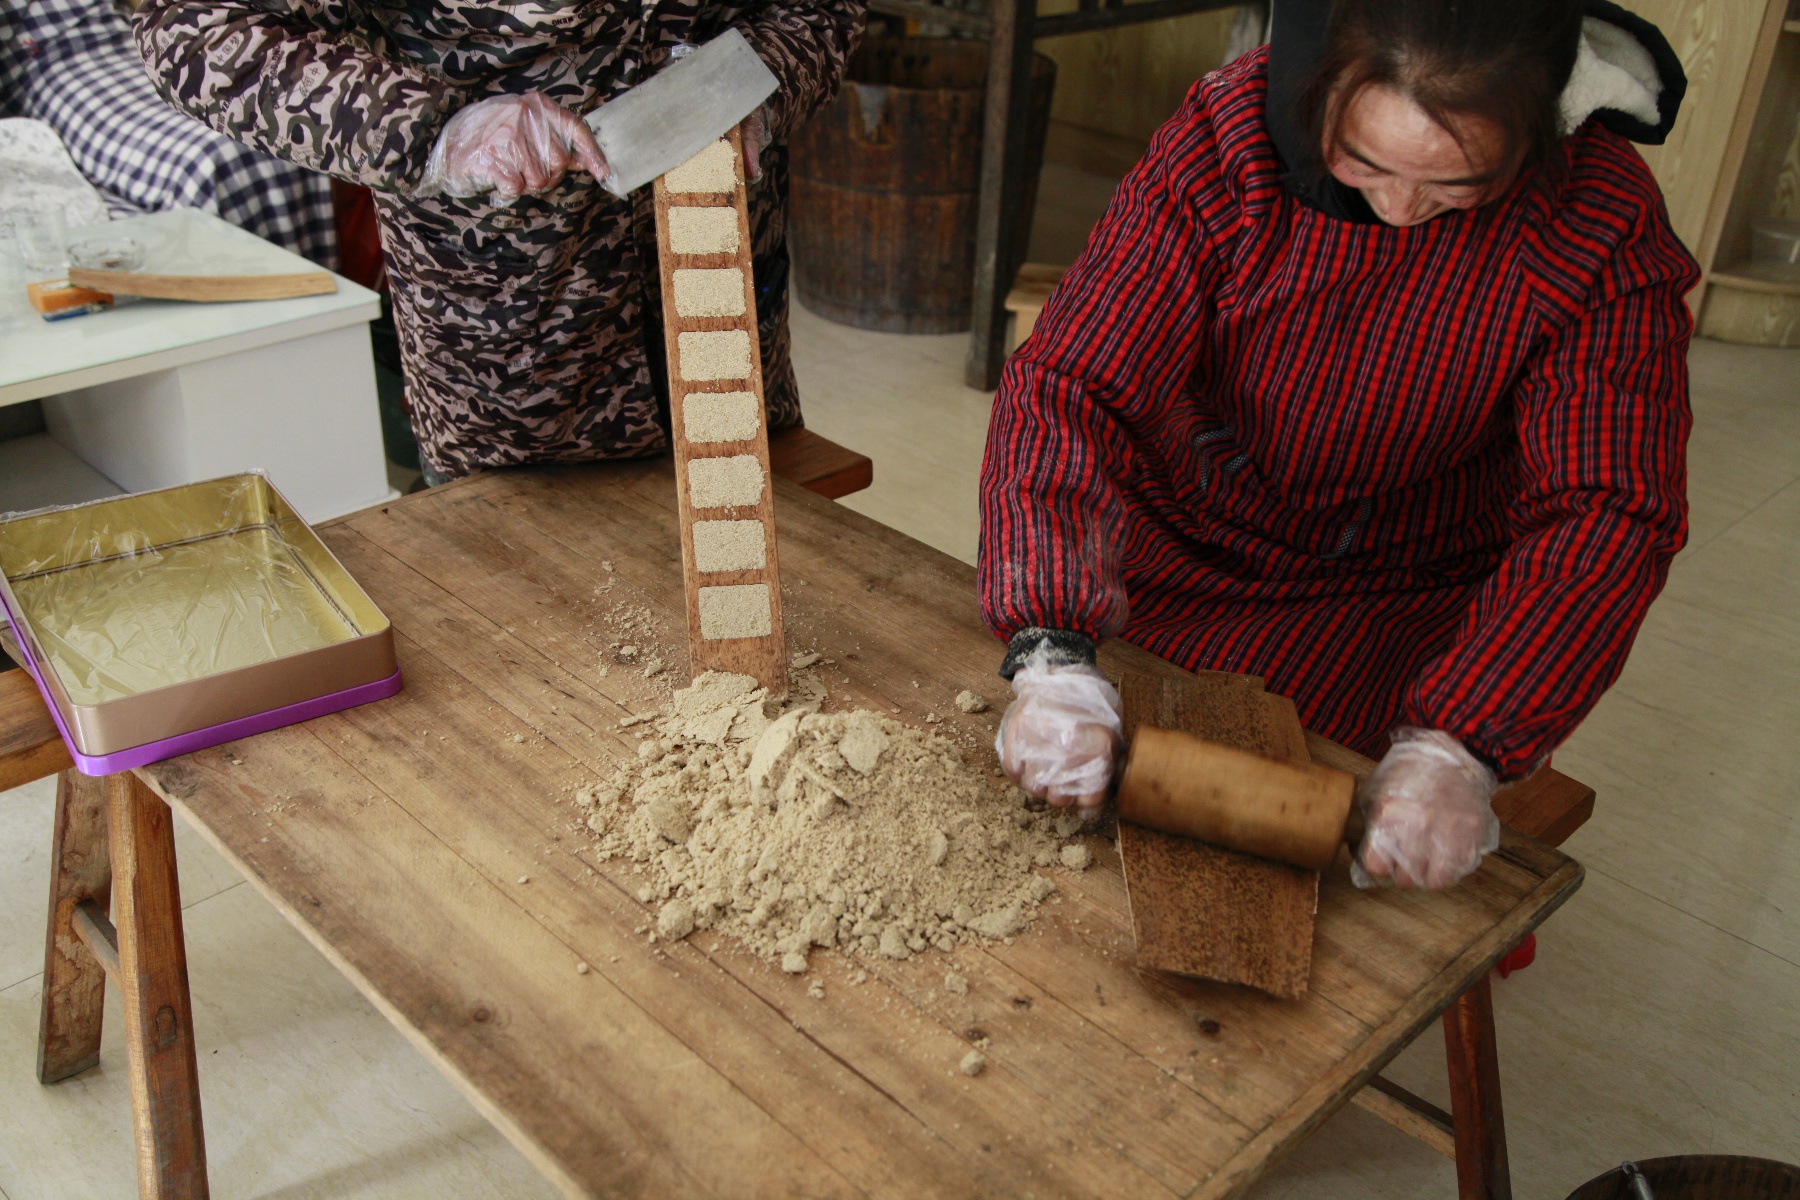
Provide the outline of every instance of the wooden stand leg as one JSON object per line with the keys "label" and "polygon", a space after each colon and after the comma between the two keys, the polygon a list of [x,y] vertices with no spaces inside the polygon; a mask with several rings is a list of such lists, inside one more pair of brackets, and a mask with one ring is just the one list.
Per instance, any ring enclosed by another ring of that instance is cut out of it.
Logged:
{"label": "wooden stand leg", "polygon": [[1479,982],[1462,995],[1445,1014],[1444,1023],[1455,1142],[1459,1200],[1512,1200],[1505,1137],[1491,991],[1485,973]]}
{"label": "wooden stand leg", "polygon": [[1024,193],[1034,40],[1035,0],[994,0],[985,104],[972,303],[972,333],[964,380],[971,387],[992,392],[998,385],[1005,356],[1006,300],[1020,256],[1013,252],[1013,228]]}
{"label": "wooden stand leg", "polygon": [[89,900],[104,913],[111,888],[104,781],[66,769],[59,775],[51,860],[51,877],[37,1072],[40,1083],[51,1084],[88,1070],[99,1062],[105,981],[103,965],[83,944],[75,928],[77,906]]}
{"label": "wooden stand leg", "polygon": [[113,894],[118,947],[118,980],[124,1005],[140,1195],[145,1200],[205,1200],[208,1188],[173,835],[173,816],[168,806],[129,771],[105,779],[113,865]]}

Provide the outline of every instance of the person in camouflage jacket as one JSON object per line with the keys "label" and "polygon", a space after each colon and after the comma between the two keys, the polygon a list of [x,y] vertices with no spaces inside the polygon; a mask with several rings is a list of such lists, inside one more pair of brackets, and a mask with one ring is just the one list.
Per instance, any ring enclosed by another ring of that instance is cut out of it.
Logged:
{"label": "person in camouflage jacket", "polygon": [[291,162],[374,188],[414,424],[429,478],[453,478],[483,468],[649,454],[667,446],[652,370],[661,373],[660,297],[650,188],[616,199],[584,171],[570,171],[547,190],[503,204],[484,196],[457,199],[419,187],[432,149],[449,117],[480,99],[538,91],[579,115],[651,76],[682,46],[702,44],[731,26],[739,28],[782,84],[765,114],[774,141],[761,154],[762,177],[748,188],[770,427],[796,426],[802,419],[788,346],[784,203],[788,185],[784,136],[832,98],[864,22],[866,0],[410,0],[144,0],[134,27],[151,77],[166,100],[221,132]]}

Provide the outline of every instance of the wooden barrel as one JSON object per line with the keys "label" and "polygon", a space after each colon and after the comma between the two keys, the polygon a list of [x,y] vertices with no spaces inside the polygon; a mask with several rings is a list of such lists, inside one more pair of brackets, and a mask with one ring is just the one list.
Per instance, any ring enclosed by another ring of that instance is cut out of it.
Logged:
{"label": "wooden barrel", "polygon": [[[1683,1155],[1637,1161],[1635,1165],[1656,1200],[1800,1200],[1800,1166],[1754,1157],[1703,1155]],[[1569,1195],[1566,1200],[1637,1200],[1645,1192],[1634,1185],[1623,1166],[1588,1182]]]}
{"label": "wooden barrel", "polygon": [[[898,333],[947,333],[969,330],[987,62],[986,43],[958,39],[870,37],[857,50],[838,96],[793,137],[789,239],[797,297],[808,309],[833,321],[862,328]],[[1055,63],[1039,54],[1034,61],[1024,196],[1015,217],[1014,246],[1006,276],[1022,261],[1035,200],[1055,76]]]}

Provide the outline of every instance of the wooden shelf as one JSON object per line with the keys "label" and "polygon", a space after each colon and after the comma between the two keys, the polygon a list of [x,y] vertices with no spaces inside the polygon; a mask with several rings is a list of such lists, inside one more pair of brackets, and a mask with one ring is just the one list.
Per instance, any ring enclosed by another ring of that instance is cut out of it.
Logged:
{"label": "wooden shelf", "polygon": [[1775,268],[1748,261],[1742,261],[1712,271],[1709,282],[1742,290],[1781,295],[1800,296],[1800,277],[1778,272]]}

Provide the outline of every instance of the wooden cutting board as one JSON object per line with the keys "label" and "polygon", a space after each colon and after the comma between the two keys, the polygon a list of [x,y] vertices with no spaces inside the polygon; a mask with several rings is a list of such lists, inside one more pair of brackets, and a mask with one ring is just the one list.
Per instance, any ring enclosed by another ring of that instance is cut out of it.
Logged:
{"label": "wooden cutting board", "polygon": [[111,294],[197,302],[232,302],[280,299],[335,293],[336,284],[332,274],[322,271],[285,274],[209,275],[153,274],[77,267],[69,271],[70,282],[76,286]]}
{"label": "wooden cutting board", "polygon": [[[1319,883],[1318,873],[1123,822],[1117,831],[1140,967],[1250,986],[1283,997],[1298,997],[1307,990]],[[1127,739],[1140,723],[1188,733],[1240,749],[1299,762],[1309,761],[1303,730],[1291,701],[1266,693],[1253,677],[1213,675],[1168,679],[1128,674],[1120,683]]]}

